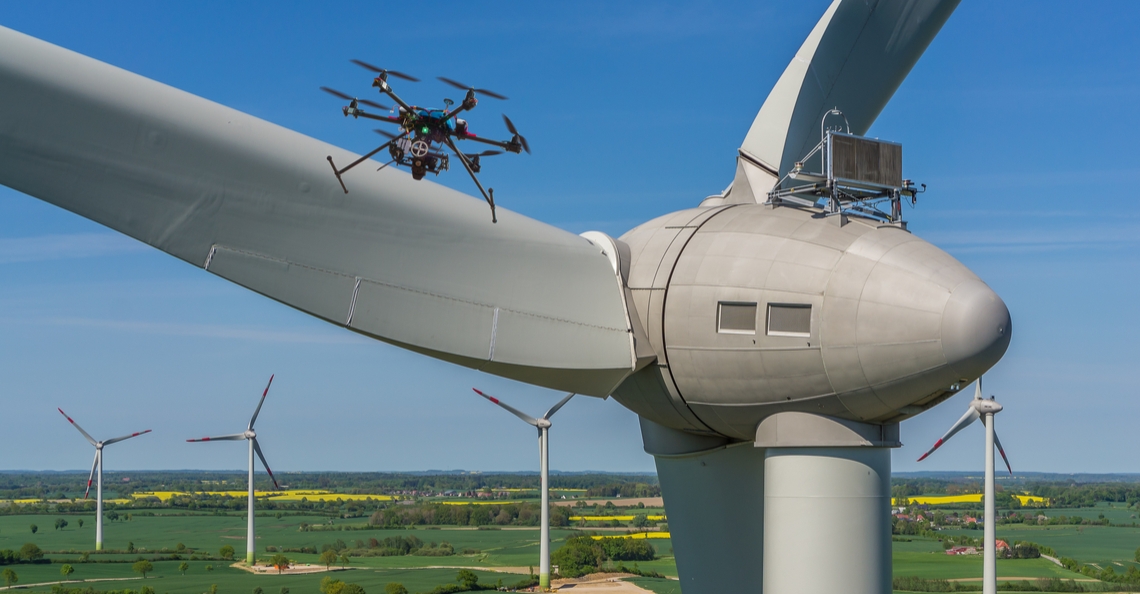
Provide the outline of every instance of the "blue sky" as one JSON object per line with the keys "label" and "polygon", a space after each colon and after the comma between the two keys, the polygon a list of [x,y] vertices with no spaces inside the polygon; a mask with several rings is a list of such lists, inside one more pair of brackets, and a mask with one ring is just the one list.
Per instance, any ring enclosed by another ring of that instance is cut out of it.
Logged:
{"label": "blue sky", "polygon": [[[573,231],[600,230],[615,236],[654,216],[693,206],[731,181],[734,154],[767,93],[828,3],[810,2],[688,3],[435,3],[419,18],[403,4],[173,3],[0,2],[1,24],[361,153],[377,142],[368,125],[341,117],[338,101],[316,90],[321,84],[364,95],[371,78],[347,60],[358,58],[424,78],[396,89],[421,104],[459,96],[433,78],[445,75],[510,96],[506,103],[485,99],[468,120],[477,134],[502,134],[499,113],[508,113],[530,142],[535,154],[489,159],[483,175],[503,206]],[[184,444],[184,438],[242,430],[270,373],[278,376],[258,425],[265,454],[277,470],[536,469],[534,431],[472,394],[474,385],[538,414],[561,396],[368,341],[282,306],[55,207],[0,186],[0,469],[77,469],[89,466],[91,450],[54,410],[59,405],[97,437],[153,428],[154,433],[108,449],[107,469],[242,468],[245,450],[235,444]],[[1128,2],[963,2],[869,133],[904,144],[906,176],[930,185],[917,209],[908,212],[912,230],[968,264],[1006,300],[1015,321],[1012,345],[985,385],[1006,407],[997,427],[1016,470],[1067,472],[1140,472],[1134,428],[1140,415],[1135,385],[1140,210],[1132,183],[1140,177],[1134,129],[1140,101],[1140,5]],[[652,471],[652,458],[643,453],[635,416],[613,402],[582,397],[560,412],[551,436],[553,469]],[[895,470],[980,470],[982,430],[972,427],[920,466],[913,461],[965,410],[966,394],[903,424],[904,447],[895,451]],[[454,171],[438,181],[472,193],[468,180]]]}

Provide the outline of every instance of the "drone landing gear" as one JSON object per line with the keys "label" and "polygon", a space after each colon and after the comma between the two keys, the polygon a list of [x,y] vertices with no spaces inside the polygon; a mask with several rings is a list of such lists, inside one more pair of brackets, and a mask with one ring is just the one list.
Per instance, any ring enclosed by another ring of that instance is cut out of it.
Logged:
{"label": "drone landing gear", "polygon": [[492,223],[497,223],[497,219],[493,195],[493,188],[489,189],[489,192],[483,188],[476,175],[467,157],[460,151],[456,147],[453,141],[447,137],[446,142],[451,149],[456,154],[489,205],[491,210],[492,218]]}
{"label": "drone landing gear", "polygon": [[335,175],[345,194],[349,193],[342,179],[342,174],[353,168],[376,154],[392,145],[400,139],[407,136],[408,132],[404,132],[354,161],[342,169],[337,168],[331,156],[327,156],[327,159],[333,169]]}

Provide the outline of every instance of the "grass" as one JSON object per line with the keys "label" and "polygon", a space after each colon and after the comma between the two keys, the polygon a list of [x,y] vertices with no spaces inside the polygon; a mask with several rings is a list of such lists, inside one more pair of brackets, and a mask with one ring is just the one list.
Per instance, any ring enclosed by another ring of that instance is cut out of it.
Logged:
{"label": "grass", "polygon": [[[999,525],[996,531],[997,537],[1009,541],[1025,540],[1052,547],[1062,556],[1074,558],[1083,563],[1121,563],[1115,567],[1117,572],[1126,571],[1128,566],[1137,565],[1134,558],[1135,552],[1140,545],[1140,528],[1093,526],[1041,526]],[[944,535],[967,535],[975,538],[982,536],[982,531],[958,530],[945,530]]]}

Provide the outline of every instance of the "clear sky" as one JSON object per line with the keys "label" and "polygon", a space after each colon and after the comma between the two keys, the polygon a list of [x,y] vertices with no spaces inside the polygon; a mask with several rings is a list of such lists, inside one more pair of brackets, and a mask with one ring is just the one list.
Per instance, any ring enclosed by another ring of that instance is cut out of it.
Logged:
{"label": "clear sky", "polygon": [[[764,98],[829,2],[815,0],[774,2],[364,3],[196,2],[0,2],[1,24],[361,153],[378,143],[368,124],[342,118],[339,101],[316,90],[321,84],[365,95],[370,75],[347,61],[355,57],[416,75],[425,81],[396,87],[408,99],[427,104],[460,94],[433,79],[443,75],[508,95],[506,103],[485,98],[468,120],[477,134],[503,134],[499,113],[507,113],[527,137],[535,154],[488,159],[483,175],[501,205],[577,233],[596,229],[617,236],[649,218],[695,205],[731,182],[736,151]],[[106,466],[111,469],[243,469],[245,449],[234,443],[185,444],[185,438],[242,431],[271,372],[278,375],[257,427],[269,463],[279,470],[537,469],[534,431],[471,393],[474,385],[538,415],[561,395],[449,365],[365,339],[296,312],[48,204],[0,186],[0,469],[87,469],[93,452],[54,410],[59,405],[98,438],[152,428],[154,433],[107,449]],[[985,386],[1007,407],[996,425],[1016,469],[1061,472],[1140,472],[1136,432],[1140,411],[1136,390],[1140,227],[1136,129],[1140,114],[1140,3],[964,0],[869,133],[904,144],[905,176],[930,185],[917,209],[907,212],[913,231],[965,262],[1004,298],[1014,318],[1013,343]],[[636,417],[614,402],[578,397],[555,418],[550,464],[557,470],[652,471],[652,458],[642,452]],[[981,470],[983,432],[973,426],[920,466],[913,461],[966,410],[965,393],[902,425],[905,446],[894,453],[895,470]],[[465,176],[453,171],[438,181],[473,193]]]}

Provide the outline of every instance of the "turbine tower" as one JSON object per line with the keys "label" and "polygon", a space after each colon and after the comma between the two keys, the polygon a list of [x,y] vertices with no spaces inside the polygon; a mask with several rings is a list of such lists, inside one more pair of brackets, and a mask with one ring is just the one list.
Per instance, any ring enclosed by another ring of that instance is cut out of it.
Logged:
{"label": "turbine tower", "polygon": [[983,594],[996,594],[996,530],[995,487],[995,465],[994,450],[996,446],[1006,464],[1008,472],[1012,475],[1011,466],[998,438],[994,426],[994,416],[1004,408],[992,398],[982,399],[982,379],[979,377],[976,383],[975,397],[971,402],[967,411],[933,447],[919,458],[920,463],[954,435],[981,417],[986,428],[985,441],[984,531],[983,572]]}
{"label": "turbine tower", "polygon": [[549,517],[549,479],[548,456],[548,431],[551,426],[550,418],[576,394],[569,394],[547,411],[545,415],[538,420],[475,388],[475,392],[511,413],[525,422],[537,428],[539,439],[540,463],[541,514],[540,525],[540,561],[539,584],[541,590],[546,591],[550,589],[550,556]]}
{"label": "turbine tower", "polygon": [[92,479],[97,473],[97,489],[96,537],[95,548],[96,552],[103,549],[103,469],[102,452],[105,446],[151,432],[151,429],[102,441],[96,441],[60,408],[56,408],[87,440],[96,449],[92,468],[84,495],[84,499],[87,499],[92,483]]}
{"label": "turbine tower", "polygon": [[257,435],[254,429],[254,425],[266,397],[274,376],[272,374],[245,431],[241,433],[214,437],[206,437],[199,439],[188,439],[187,442],[231,441],[246,440],[248,444],[248,513],[246,562],[252,566],[255,559],[255,504],[254,473],[255,469],[254,454],[260,459],[266,471],[273,482],[275,488],[280,488],[268,465],[256,439]]}

